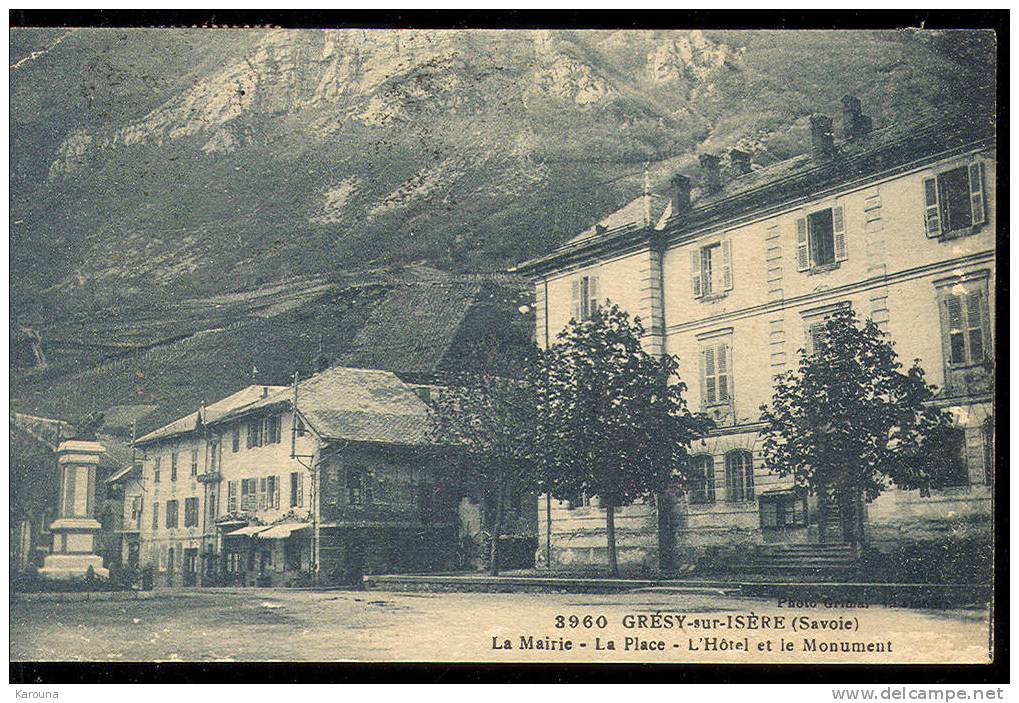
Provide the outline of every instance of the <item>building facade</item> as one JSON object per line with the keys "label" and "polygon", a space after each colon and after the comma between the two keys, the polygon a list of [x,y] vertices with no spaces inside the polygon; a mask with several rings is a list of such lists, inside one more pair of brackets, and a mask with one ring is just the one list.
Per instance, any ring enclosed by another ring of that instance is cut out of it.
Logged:
{"label": "building facade", "polygon": [[[757,169],[748,154],[733,150],[724,169],[719,157],[702,155],[698,188],[686,174],[672,179],[670,207],[657,222],[639,221],[586,233],[545,257],[520,266],[535,282],[538,343],[547,345],[571,318],[582,319],[608,298],[644,321],[648,351],[677,355],[691,409],[712,416],[718,428],[690,450],[702,479],[688,491],[673,490],[643,503],[620,509],[620,560],[649,569],[672,568],[768,544],[839,542],[838,530],[821,528],[817,501],[763,468],[758,407],[771,401],[774,376],[797,367],[800,349],[810,350],[821,323],[841,306],[850,307],[860,319],[871,318],[889,335],[902,361],[920,360],[930,382],[940,387],[937,403],[951,411],[958,425],[959,461],[950,484],[924,494],[891,489],[865,508],[865,541],[876,549],[893,552],[905,542],[937,543],[947,539],[990,540],[993,451],[993,334],[995,274],[995,144],[992,112],[944,116],[913,124],[873,130],[854,99],[847,95],[836,143],[831,118],[812,116],[809,153]],[[593,505],[558,504],[552,527],[557,562],[563,566],[604,562],[604,515]]]}
{"label": "building facade", "polygon": [[428,438],[429,416],[421,391],[386,371],[334,367],[289,387],[252,386],[139,439],[136,444],[144,453],[139,541],[142,564],[154,568],[157,585],[250,585],[273,586],[357,583],[365,573],[449,570],[462,561],[458,554],[460,484],[443,449]]}

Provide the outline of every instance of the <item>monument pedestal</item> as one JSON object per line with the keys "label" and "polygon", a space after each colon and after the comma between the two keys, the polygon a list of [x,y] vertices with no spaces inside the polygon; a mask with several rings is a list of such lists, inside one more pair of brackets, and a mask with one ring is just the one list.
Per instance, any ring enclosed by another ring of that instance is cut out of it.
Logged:
{"label": "monument pedestal", "polygon": [[91,568],[96,577],[107,578],[110,573],[103,566],[102,558],[96,554],[96,537],[102,526],[94,517],[97,468],[100,456],[106,449],[97,442],[73,440],[61,443],[57,450],[60,473],[60,496],[58,518],[50,525],[53,541],[51,553],[44,560],[44,564],[38,573],[43,577],[55,579],[68,579],[85,577]]}

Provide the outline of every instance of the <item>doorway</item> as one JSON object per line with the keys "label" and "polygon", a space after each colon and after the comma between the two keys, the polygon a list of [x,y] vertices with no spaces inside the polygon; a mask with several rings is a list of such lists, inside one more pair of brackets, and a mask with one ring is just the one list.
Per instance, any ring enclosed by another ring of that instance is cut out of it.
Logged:
{"label": "doorway", "polygon": [[183,586],[197,586],[198,568],[198,548],[186,548],[184,552]]}

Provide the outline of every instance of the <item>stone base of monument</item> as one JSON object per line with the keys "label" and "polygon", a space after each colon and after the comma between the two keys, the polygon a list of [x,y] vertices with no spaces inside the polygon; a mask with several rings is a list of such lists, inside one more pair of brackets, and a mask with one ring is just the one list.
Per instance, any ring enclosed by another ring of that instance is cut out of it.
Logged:
{"label": "stone base of monument", "polygon": [[50,529],[53,535],[53,552],[45,557],[43,567],[38,570],[39,575],[52,579],[70,579],[86,577],[90,567],[97,578],[108,578],[109,570],[104,568],[102,558],[94,553],[96,533],[101,527],[99,522],[91,518],[59,518],[51,524]]}
{"label": "stone base of monument", "polygon": [[108,578],[109,572],[103,565],[103,561],[100,556],[91,554],[52,554],[45,557],[43,567],[38,570],[39,575],[49,579],[58,580],[80,579],[86,576],[90,567],[97,578]]}

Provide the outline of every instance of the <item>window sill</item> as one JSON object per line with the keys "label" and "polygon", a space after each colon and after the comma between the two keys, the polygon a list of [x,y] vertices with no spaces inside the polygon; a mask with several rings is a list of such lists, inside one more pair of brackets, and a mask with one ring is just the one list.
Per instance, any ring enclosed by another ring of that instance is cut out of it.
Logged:
{"label": "window sill", "polygon": [[836,261],[831,263],[822,265],[818,265],[806,270],[807,275],[819,275],[829,273],[840,268],[840,261]]}
{"label": "window sill", "polygon": [[728,297],[728,291],[724,291],[726,292],[710,293],[699,297],[696,299],[703,303],[712,303],[717,302],[724,299]]}
{"label": "window sill", "polygon": [[946,242],[959,239],[976,234],[987,225],[985,224],[973,225],[943,232],[934,238],[939,242]]}

